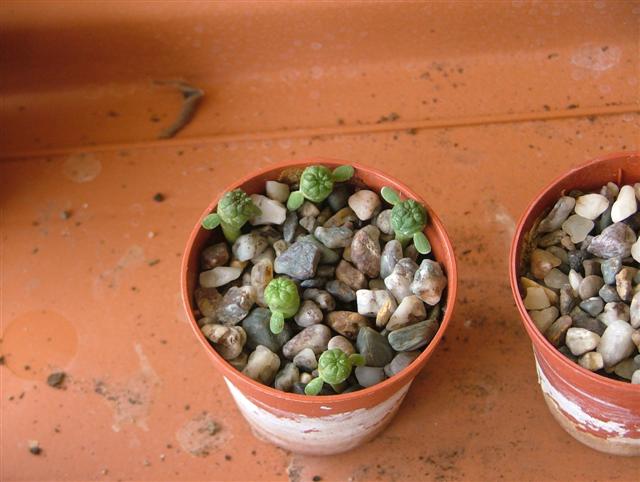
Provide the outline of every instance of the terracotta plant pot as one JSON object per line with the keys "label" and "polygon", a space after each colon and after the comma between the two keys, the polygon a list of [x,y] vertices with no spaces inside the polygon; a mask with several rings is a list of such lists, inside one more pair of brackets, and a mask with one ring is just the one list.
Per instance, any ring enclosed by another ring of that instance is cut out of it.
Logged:
{"label": "terracotta plant pot", "polygon": [[[354,448],[371,439],[386,426],[395,414],[415,377],[436,349],[451,320],[457,288],[457,273],[453,250],[442,223],[425,202],[403,184],[374,169],[344,161],[321,159],[307,159],[299,161],[285,162],[267,167],[231,185],[217,195],[198,220],[188,240],[181,270],[182,296],[193,331],[217,368],[221,373],[239,409],[252,427],[255,434],[281,447],[298,453],[317,454],[339,453]],[[307,396],[283,392],[256,382],[235,369],[216,352],[202,334],[193,315],[194,304],[193,295],[199,272],[199,255],[204,246],[212,240],[212,236],[219,236],[219,230],[207,231],[201,228],[199,221],[216,207],[219,197],[225,192],[239,187],[250,193],[263,192],[265,181],[276,179],[285,168],[306,167],[311,164],[322,164],[328,167],[350,164],[355,168],[355,175],[352,181],[361,182],[378,192],[385,185],[395,188],[402,196],[415,199],[426,207],[430,219],[425,232],[431,242],[435,258],[441,263],[448,278],[446,297],[446,308],[439,330],[431,342],[411,365],[398,374],[376,385],[353,393],[329,396]]]}
{"label": "terracotta plant pot", "polygon": [[552,346],[538,329],[525,308],[519,286],[519,275],[524,272],[522,254],[536,221],[545,215],[563,193],[575,189],[594,191],[611,181],[619,185],[640,182],[640,153],[619,153],[596,159],[561,176],[540,193],[527,209],[520,221],[511,247],[510,260],[510,276],[512,291],[526,330],[532,342],[539,382],[546,402],[553,416],[567,432],[579,441],[599,451],[622,455],[640,455],[640,385],[634,385],[607,378],[585,369],[568,359]]}

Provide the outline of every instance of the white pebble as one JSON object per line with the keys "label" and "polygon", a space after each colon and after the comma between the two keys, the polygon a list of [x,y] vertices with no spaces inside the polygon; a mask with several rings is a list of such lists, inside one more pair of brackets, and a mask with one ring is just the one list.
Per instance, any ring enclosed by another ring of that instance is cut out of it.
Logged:
{"label": "white pebble", "polygon": [[255,205],[261,210],[261,214],[250,219],[250,224],[255,225],[274,224],[279,225],[284,223],[287,211],[285,207],[281,202],[273,200],[265,196],[257,194],[254,194],[250,196]]}
{"label": "white pebble", "polygon": [[588,352],[581,356],[578,360],[578,364],[584,368],[591,371],[597,371],[603,368],[604,366],[603,358],[601,354],[597,352]]}
{"label": "white pebble", "polygon": [[353,210],[358,218],[363,221],[369,220],[381,206],[381,202],[379,197],[375,192],[368,190],[360,190],[349,197],[348,202],[349,207]]}
{"label": "white pebble", "polygon": [[631,185],[626,185],[621,188],[616,201],[614,203],[611,210],[611,218],[614,223],[619,222],[626,219],[637,212],[637,203],[634,189]]}
{"label": "white pebble", "polygon": [[583,328],[572,327],[567,330],[566,337],[566,346],[570,349],[572,354],[578,356],[582,355],[587,352],[594,350],[598,345],[600,339],[599,335]]}
{"label": "white pebble", "polygon": [[426,311],[424,303],[416,296],[412,295],[403,299],[391,316],[386,326],[388,330],[392,331],[426,319]]}
{"label": "white pebble", "polygon": [[640,369],[637,370],[636,369],[632,375],[631,382],[633,384],[640,384]]}
{"label": "white pebble", "polygon": [[579,215],[575,214],[567,219],[562,225],[562,230],[570,236],[571,240],[574,244],[584,241],[586,237],[595,225],[594,222]]}
{"label": "white pebble", "polygon": [[216,267],[212,269],[201,273],[200,272],[199,281],[201,287],[208,288],[220,287],[236,279],[241,275],[242,271],[240,268],[230,267]]}
{"label": "white pebble", "polygon": [[575,208],[575,213],[589,220],[594,220],[608,208],[609,204],[609,200],[604,196],[600,194],[587,194],[577,198]]}
{"label": "white pebble", "polygon": [[369,290],[361,289],[356,291],[357,307],[358,313],[364,316],[375,316],[389,300],[395,307],[395,301],[389,291],[385,290]]}
{"label": "white pebble", "polygon": [[265,182],[265,190],[268,197],[276,201],[284,203],[287,201],[290,193],[290,189],[288,185],[280,182],[270,180]]}
{"label": "white pebble", "polygon": [[631,255],[636,262],[640,263],[640,236],[637,241],[632,245],[631,250]]}
{"label": "white pebble", "polygon": [[259,255],[267,248],[268,244],[267,240],[263,237],[255,233],[251,233],[239,236],[232,246],[232,251],[235,258],[240,261],[247,261]]}
{"label": "white pebble", "polygon": [[635,350],[635,346],[630,336],[634,331],[630,324],[621,320],[617,320],[610,323],[603,334],[597,349],[598,352],[602,355],[605,367],[608,368],[612,367],[624,359],[630,356]]}

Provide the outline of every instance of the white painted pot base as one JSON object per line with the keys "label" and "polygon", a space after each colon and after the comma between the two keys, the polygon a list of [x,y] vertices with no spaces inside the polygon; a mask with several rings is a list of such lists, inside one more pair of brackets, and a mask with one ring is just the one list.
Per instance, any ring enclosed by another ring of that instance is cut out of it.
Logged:
{"label": "white painted pot base", "polygon": [[390,398],[371,408],[333,414],[330,406],[326,406],[327,415],[319,417],[310,417],[296,413],[284,412],[272,407],[267,410],[264,406],[250,399],[240,392],[227,378],[224,379],[240,411],[251,426],[257,436],[292,452],[316,455],[328,455],[347,451],[360,445],[371,439],[387,425],[396,413],[412,382],[404,386]]}
{"label": "white painted pot base", "polygon": [[[542,371],[536,358],[536,368],[539,382],[546,403],[551,413],[561,426],[575,439],[593,449],[609,454],[631,456],[640,456],[640,439],[627,437],[628,431],[621,422],[610,420],[604,420],[586,412],[574,401],[570,400],[553,385]],[[607,433],[607,437],[599,437],[590,433],[589,429]]]}

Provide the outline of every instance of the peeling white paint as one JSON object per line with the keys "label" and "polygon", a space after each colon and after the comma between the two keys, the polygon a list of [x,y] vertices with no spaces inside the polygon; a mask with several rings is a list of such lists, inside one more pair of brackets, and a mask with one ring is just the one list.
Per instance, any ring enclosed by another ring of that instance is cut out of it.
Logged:
{"label": "peeling white paint", "polygon": [[[299,414],[280,411],[276,409],[267,410],[258,405],[241,393],[227,378],[224,379],[240,411],[258,435],[281,447],[294,452],[321,455],[327,455],[346,451],[355,447],[367,440],[388,423],[399,407],[411,384],[409,382],[391,397],[378,405],[367,409],[363,408],[354,411],[317,417],[311,417]],[[328,405],[320,409],[332,409]]]}
{"label": "peeling white paint", "polygon": [[[543,372],[536,359],[536,368],[538,375],[539,383],[543,392],[555,402],[559,410],[573,419],[577,425],[585,430],[589,429],[603,431],[617,437],[625,437],[630,431],[626,429],[625,424],[611,420],[605,420],[597,418],[587,413],[576,403],[568,398],[553,386]],[[597,400],[600,403],[610,405],[603,401]],[[640,439],[636,439],[638,444],[640,444]]]}

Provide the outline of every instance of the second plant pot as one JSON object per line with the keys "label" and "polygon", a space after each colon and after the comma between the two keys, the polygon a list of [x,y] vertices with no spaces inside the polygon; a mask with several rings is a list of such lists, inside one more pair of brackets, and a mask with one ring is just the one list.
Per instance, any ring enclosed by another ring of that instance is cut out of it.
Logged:
{"label": "second plant pot", "polygon": [[[416,376],[431,357],[442,338],[452,318],[457,287],[457,272],[453,249],[441,221],[425,202],[405,185],[377,170],[349,162],[325,159],[309,159],[273,165],[252,174],[227,187],[226,191],[241,188],[249,194],[262,192],[265,181],[277,179],[284,169],[302,169],[315,163],[331,168],[350,163],[355,169],[354,180],[378,192],[384,186],[390,186],[404,197],[413,199],[424,205],[427,210],[429,218],[425,232],[431,243],[434,257],[442,266],[448,280],[444,314],[436,335],[415,361],[399,373],[376,385],[352,393],[324,396],[308,396],[283,392],[256,382],[235,369],[216,352],[203,335],[194,317],[194,303],[193,298],[199,271],[199,255],[203,247],[219,234],[204,230],[198,222],[192,232],[184,254],[181,275],[183,300],[193,331],[215,366],[223,376],[226,384],[240,411],[249,423],[256,435],[292,452],[321,455],[343,452],[358,446],[371,439],[387,425],[396,413]],[[211,203],[204,212],[205,215],[214,210],[224,190]]]}

